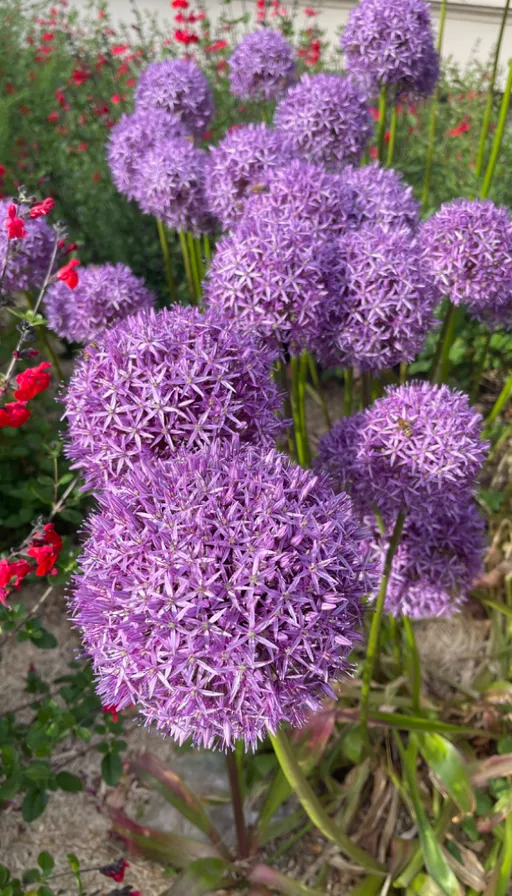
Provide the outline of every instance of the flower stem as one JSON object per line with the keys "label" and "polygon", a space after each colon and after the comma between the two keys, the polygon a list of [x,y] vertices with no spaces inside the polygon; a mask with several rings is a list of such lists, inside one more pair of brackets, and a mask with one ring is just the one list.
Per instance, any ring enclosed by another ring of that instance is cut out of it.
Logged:
{"label": "flower stem", "polygon": [[350,416],[352,411],[352,402],[353,380],[353,368],[346,368],[344,371],[344,416]]}
{"label": "flower stem", "polygon": [[193,234],[189,232],[187,236],[190,264],[191,269],[196,301],[196,304],[200,304],[202,292],[200,272],[196,248],[196,242]]}
{"label": "flower stem", "polygon": [[307,353],[311,378],[315,389],[321,404],[326,424],[330,431],[332,424],[324,391],[321,382],[315,359],[311,354]]}
{"label": "flower stem", "polygon": [[201,242],[200,237],[194,237],[194,243],[200,280],[202,282],[204,278],[204,269],[203,254],[201,246]]}
{"label": "flower stem", "polygon": [[491,152],[480,194],[481,198],[486,198],[489,193],[493,178],[500,150],[506,123],[512,88],[512,60],[510,60],[507,81],[501,105],[499,117]]}
{"label": "flower stem", "polygon": [[505,383],[500,394],[486,420],[482,436],[486,436],[490,428],[506,403],[512,394],[512,373]]}
{"label": "flower stem", "polygon": [[438,349],[432,370],[432,383],[445,383],[448,376],[450,365],[449,354],[455,338],[456,322],[456,307],[450,303],[443,325],[438,345]]}
{"label": "flower stem", "polygon": [[406,362],[401,362],[400,365],[400,372],[399,377],[400,385],[404,385],[407,380],[408,366]]}
{"label": "flower stem", "polygon": [[409,618],[404,615],[403,622],[406,644],[407,644],[410,663],[412,694],[413,709],[415,713],[419,713],[421,708],[421,669],[419,655],[416,643],[413,627]]}
{"label": "flower stem", "polygon": [[377,138],[377,150],[378,160],[383,164],[384,158],[385,132],[386,130],[387,104],[387,85],[383,84],[380,89],[379,102],[379,120]]}
{"label": "flower stem", "polygon": [[386,163],[387,167],[391,167],[393,161],[394,151],[396,140],[397,127],[398,117],[397,104],[395,103],[392,108],[390,130],[390,137],[388,145]]}
{"label": "flower stem", "polygon": [[501,22],[494,58],[493,67],[490,80],[485,111],[480,136],[477,159],[475,169],[476,178],[479,178],[482,172],[486,141],[491,117],[494,99],[494,90],[496,79],[500,52],[507,18],[510,4],[510,0],[506,0]]}
{"label": "flower stem", "polygon": [[301,770],[285,732],[281,729],[274,735],[269,735],[280,766],[289,784],[294,791],[307,815],[320,832],[328,839],[334,842],[344,854],[363,867],[379,874],[385,875],[384,867],[354,843],[341,831],[324,809],[314,791]]}
{"label": "flower stem", "polygon": [[492,336],[492,332],[490,330],[487,334],[481,354],[475,369],[473,380],[473,385],[471,395],[472,402],[474,402],[478,399],[480,382],[483,372],[489,349]]}
{"label": "flower stem", "polygon": [[386,555],[381,583],[375,606],[371,624],[363,673],[361,696],[361,708],[360,715],[363,740],[369,745],[368,726],[368,715],[370,690],[373,673],[378,652],[380,630],[388,584],[394,556],[398,547],[405,519],[405,513],[400,512],[397,517]]}
{"label": "flower stem", "polygon": [[244,814],[239,768],[234,751],[229,750],[226,756],[227,767],[230,786],[233,810],[235,826],[237,837],[239,859],[247,858],[249,854],[248,843],[248,837]]}
{"label": "flower stem", "polygon": [[179,235],[183,258],[190,300],[191,304],[196,304],[195,289],[187,243],[187,239],[185,233],[180,229]]}
{"label": "flower stem", "polygon": [[309,466],[310,460],[310,453],[308,440],[305,413],[305,379],[307,368],[307,358],[305,358],[306,364],[303,363],[304,357],[304,353],[300,358],[295,356],[291,360],[292,381],[291,396],[292,413],[294,424],[297,453],[297,457],[300,465],[305,467]]}
{"label": "flower stem", "polygon": [[203,241],[204,253],[205,257],[209,262],[211,259],[211,249],[209,237],[206,233],[203,236]]}
{"label": "flower stem", "polygon": [[168,287],[170,299],[172,303],[177,303],[177,295],[167,238],[163,223],[160,219],[156,219],[157,226],[164,262]]}
{"label": "flower stem", "polygon": [[[430,112],[427,152],[425,167],[425,175],[422,196],[422,207],[424,210],[428,203],[430,189],[432,166],[435,144],[436,128],[440,90],[440,86],[438,81],[433,95]],[[447,0],[442,0],[440,12],[440,17],[437,50],[440,56],[443,43],[446,18]]]}
{"label": "flower stem", "polygon": [[[64,376],[55,352],[50,343],[46,326],[42,325],[36,328],[38,337],[44,349],[52,364],[59,382],[64,382]],[[35,307],[30,293],[26,290],[25,295],[29,307],[33,312]]]}

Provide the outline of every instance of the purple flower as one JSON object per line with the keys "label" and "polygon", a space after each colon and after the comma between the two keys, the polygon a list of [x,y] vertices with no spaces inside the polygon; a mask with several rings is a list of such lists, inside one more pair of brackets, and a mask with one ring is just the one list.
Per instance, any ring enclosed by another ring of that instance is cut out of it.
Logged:
{"label": "purple flower", "polygon": [[443,205],[422,227],[421,234],[426,262],[441,296],[447,296],[454,305],[465,304],[470,314],[493,326],[509,323],[512,315],[512,221],[507,208],[494,205],[491,200],[472,200],[459,199]]}
{"label": "purple flower", "polygon": [[244,441],[272,441],[278,437],[282,425],[277,415],[282,409],[282,401],[270,374],[273,356],[224,318],[210,313],[202,314],[196,309],[175,307],[169,310],[143,312],[126,319],[105,333],[98,345],[89,346],[76,366],[65,396],[66,415],[69,428],[68,455],[82,472],[88,485],[95,486],[117,480],[139,464],[142,455],[168,459],[179,449],[196,450],[216,439],[238,436]]}
{"label": "purple flower", "polygon": [[236,48],[229,61],[229,76],[231,93],[243,99],[273,100],[279,98],[296,79],[295,54],[293,47],[282,36],[279,32],[268,28],[263,28],[247,35]]}
{"label": "purple flower", "polygon": [[428,276],[416,241],[408,228],[387,230],[380,227],[366,227],[343,236],[339,240],[335,266],[331,268],[333,300],[324,306],[327,312],[322,327],[316,353],[325,366],[357,367],[361,370],[386,370],[401,362],[411,362],[421,348],[434,320],[433,312],[437,302],[437,294]]}
{"label": "purple flower", "polygon": [[108,144],[108,158],[113,180],[118,190],[129,199],[134,199],[134,186],[137,180],[140,167],[148,150],[158,139],[171,140],[177,137],[187,137],[187,129],[177,116],[156,108],[136,110],[132,115],[123,115],[111,132]]}
{"label": "purple flower", "polygon": [[289,161],[291,155],[284,149],[282,135],[267,128],[265,124],[250,124],[233,130],[215,147],[211,147],[206,169],[206,195],[209,207],[213,215],[219,219],[224,229],[228,230],[236,224],[243,211],[245,202],[252,192],[266,182],[270,170]]}
{"label": "purple flower", "polygon": [[381,86],[386,85],[395,99],[404,93],[428,97],[433,91],[439,76],[439,57],[435,47],[428,4],[422,0],[360,0],[359,4],[353,8],[341,39],[341,47],[345,54],[347,71],[358,79],[369,93],[377,93]]}
{"label": "purple flower", "polygon": [[251,748],[283,722],[301,727],[308,713],[319,708],[325,696],[334,696],[329,682],[342,678],[350,669],[348,658],[362,618],[361,601],[368,587],[361,532],[346,495],[336,496],[324,482],[272,449],[244,448],[218,443],[195,454],[184,452],[169,462],[138,463],[117,488],[100,496],[100,511],[88,522],[89,538],[79,562],[81,573],[75,578],[72,606],[86,649],[91,656],[102,701],[120,708],[136,703],[148,723],[182,743],[190,737],[198,747],[231,749],[238,738]]}
{"label": "purple flower", "polygon": [[84,344],[102,336],[104,332],[117,322],[139,311],[148,310],[154,307],[155,297],[146,287],[142,279],[134,275],[128,267],[120,264],[93,265],[80,269],[79,284],[71,295],[68,285],[57,280],[49,289],[44,300],[49,327],[62,338]]}
{"label": "purple flower", "polygon": [[304,74],[298,84],[291,89],[277,107],[275,115],[275,127],[282,132],[292,152],[310,161],[324,164],[335,169],[351,162],[357,163],[361,157],[373,131],[373,126],[365,98],[359,87],[352,79],[340,75],[322,74],[312,75]]}
{"label": "purple flower", "polygon": [[419,204],[414,197],[412,188],[404,182],[402,175],[392,169],[382,168],[377,162],[358,168],[348,165],[341,176],[346,185],[354,191],[355,196],[353,220],[355,226],[360,227],[365,224],[378,225],[383,228],[407,227],[416,232],[419,225]]}
{"label": "purple flower", "polygon": [[213,97],[207,79],[195,63],[190,60],[180,59],[167,59],[163,61],[151,63],[140,77],[135,92],[136,110],[161,109],[178,117],[188,131],[198,137],[202,136],[213,115],[214,109]]}
{"label": "purple flower", "polygon": [[[449,508],[429,508],[427,512],[418,507],[406,519],[398,549],[393,561],[386,597],[385,610],[393,616],[407,616],[414,619],[449,616],[460,610],[477,575],[482,571],[485,543],[485,524],[473,500],[453,501]],[[389,542],[389,535],[382,536],[373,522],[373,538],[370,548],[370,558],[382,571]]]}
{"label": "purple flower", "polygon": [[[50,263],[56,240],[55,232],[42,216],[36,219],[24,218],[26,236],[21,239],[9,240],[7,230],[2,224],[7,217],[8,207],[12,203],[18,204],[12,199],[0,201],[0,277],[4,271],[1,286],[2,291],[9,293],[26,290],[34,288],[39,289],[43,285]],[[20,206],[20,212],[27,213],[28,206]],[[6,257],[9,250],[9,259],[6,266]]]}
{"label": "purple flower", "polygon": [[321,439],[319,448],[320,466],[348,490],[361,513],[369,513],[374,505],[388,519],[401,510],[417,512],[419,508],[451,508],[457,502],[468,500],[474,489],[476,479],[485,459],[488,443],[481,439],[481,415],[471,408],[467,395],[446,387],[417,382],[398,387],[387,387],[385,396],[379,399],[352,423],[340,423]]}
{"label": "purple flower", "polygon": [[139,175],[134,185],[133,195],[142,210],[147,214],[152,215],[161,220],[171,229],[189,231],[197,235],[209,231],[213,225],[206,206],[205,185],[205,167],[207,156],[206,152],[197,148],[186,138],[176,138],[172,140],[158,139],[140,162]]}

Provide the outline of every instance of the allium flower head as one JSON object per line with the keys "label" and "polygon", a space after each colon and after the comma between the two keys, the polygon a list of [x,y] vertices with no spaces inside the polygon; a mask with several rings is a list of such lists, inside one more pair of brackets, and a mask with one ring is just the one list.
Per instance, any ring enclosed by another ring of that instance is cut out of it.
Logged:
{"label": "allium flower head", "polygon": [[341,287],[337,305],[333,301],[326,307],[329,315],[324,322],[316,352],[322,363],[328,366],[356,366],[361,370],[386,370],[401,362],[411,362],[421,348],[428,332],[434,321],[433,313],[437,300],[437,294],[426,272],[419,248],[408,228],[386,230],[381,227],[366,227],[340,237],[334,272],[336,281],[332,288],[334,292]]}
{"label": "allium flower head", "polygon": [[370,93],[377,93],[381,86],[386,85],[394,99],[404,92],[410,95],[427,96],[432,93],[439,76],[439,58],[435,46],[430,17],[429,5],[423,0],[360,0],[359,4],[353,8],[341,39],[341,47],[345,53],[347,70],[359,80]]}
{"label": "allium flower head", "polygon": [[508,323],[512,315],[512,221],[507,208],[494,205],[491,200],[472,200],[459,199],[443,205],[422,227],[421,238],[424,246],[425,258],[441,296],[448,296],[454,305],[465,304],[472,315],[490,324]]}
{"label": "allium flower head", "polygon": [[390,168],[382,168],[377,162],[358,168],[348,165],[341,175],[347,186],[354,191],[354,203],[353,222],[358,227],[367,224],[385,228],[400,227],[408,227],[415,232],[419,225],[419,204],[414,197],[412,188],[404,182],[402,175]]}
{"label": "allium flower head", "polygon": [[163,61],[151,63],[139,78],[135,93],[136,110],[161,109],[178,117],[189,132],[201,138],[213,115],[214,109],[213,99],[207,78],[193,61],[182,59],[167,59]]}
{"label": "allium flower head", "polygon": [[176,138],[172,140],[161,139],[155,142],[140,164],[139,176],[133,190],[134,197],[143,211],[161,220],[171,229],[188,231],[198,235],[211,229],[212,222],[207,212],[205,190],[205,167],[207,156],[206,152],[197,148],[186,138]]}
{"label": "allium flower head", "polygon": [[231,748],[238,738],[251,748],[283,722],[301,727],[309,711],[318,709],[324,696],[334,696],[329,683],[348,673],[348,659],[361,619],[361,600],[367,588],[359,523],[355,522],[347,495],[335,496],[326,483],[272,449],[244,448],[218,443],[195,454],[183,452],[170,462],[139,463],[115,492],[107,491],[100,499],[100,512],[92,517],[72,600],[75,619],[91,656],[103,702],[121,709],[134,702],[148,722],[181,743],[190,737],[197,746]]}
{"label": "allium flower head", "polygon": [[[393,561],[386,597],[385,610],[394,616],[404,615],[414,619],[451,616],[460,610],[477,575],[482,572],[485,541],[485,524],[473,500],[453,501],[449,508],[429,509],[425,514],[420,507],[412,512],[405,521],[399,546]],[[389,542],[389,535],[381,536],[374,522],[370,557],[382,571]]]}
{"label": "allium flower head", "polygon": [[56,281],[49,289],[44,300],[49,327],[61,337],[73,342],[86,343],[99,337],[116,322],[138,312],[154,307],[155,297],[146,287],[142,279],[134,275],[128,267],[120,264],[92,265],[81,269],[79,284],[71,295],[66,283]]}
{"label": "allium flower head", "polygon": [[356,510],[365,513],[371,513],[372,497],[369,493],[367,483],[360,481],[359,471],[357,463],[357,450],[359,429],[364,425],[365,415],[363,411],[350,416],[346,416],[335,422],[330,430],[320,437],[316,456],[313,462],[313,467],[318,474],[329,476],[334,489],[337,493],[346,492],[350,494]]}
{"label": "allium flower head", "polygon": [[271,100],[279,98],[296,79],[295,60],[295,53],[292,45],[285,40],[279,32],[268,28],[263,28],[247,35],[236,48],[229,60],[229,76],[231,93],[243,99],[259,99]]}
{"label": "allium flower head", "polygon": [[352,78],[331,74],[304,75],[298,84],[290,90],[277,107],[274,120],[277,129],[282,132],[291,151],[310,161],[320,163],[335,169],[351,162],[357,163],[361,157],[373,130],[370,114],[364,95]]}
{"label": "allium flower head", "polygon": [[[55,231],[49,226],[44,217],[23,219],[26,235],[23,239],[17,240],[15,246],[13,240],[9,240],[6,228],[0,226],[0,273],[5,270],[2,282],[2,289],[6,292],[22,291],[41,287],[47,274],[56,239]],[[0,202],[0,222],[7,218],[9,205],[13,204],[12,198]],[[22,205],[18,211],[25,213],[28,209]],[[5,264],[8,250],[9,258],[6,268]]]}
{"label": "allium flower head", "polygon": [[97,345],[89,346],[76,366],[65,396],[66,415],[69,428],[68,455],[83,472],[87,485],[106,484],[139,465],[142,454],[167,459],[182,447],[192,452],[216,439],[238,436],[244,441],[276,440],[282,427],[277,415],[282,409],[281,398],[269,372],[274,357],[222,317],[209,313],[203,315],[196,309],[175,307],[169,310],[142,312],[123,321],[107,332]]}
{"label": "allium flower head", "polygon": [[123,115],[111,131],[108,143],[108,160],[114,182],[118,190],[129,199],[134,199],[134,186],[137,181],[141,164],[149,149],[158,139],[171,140],[177,137],[186,137],[188,132],[185,126],[177,116],[158,108],[137,110],[132,115]]}
{"label": "allium flower head", "polygon": [[289,160],[290,154],[284,148],[282,136],[262,123],[243,126],[228,133],[216,147],[211,147],[206,169],[206,196],[211,213],[219,219],[224,229],[227,230],[234,226],[241,216],[246,201],[253,191],[265,183],[271,169],[284,164]]}

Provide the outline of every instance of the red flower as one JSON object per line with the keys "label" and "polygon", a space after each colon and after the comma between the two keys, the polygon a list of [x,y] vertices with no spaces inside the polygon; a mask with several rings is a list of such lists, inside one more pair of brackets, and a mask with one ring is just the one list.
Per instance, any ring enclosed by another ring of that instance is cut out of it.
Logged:
{"label": "red flower", "polygon": [[110,100],[112,104],[118,104],[122,102],[122,98],[119,94],[115,94],[111,96]]}
{"label": "red flower", "polygon": [[[76,242],[70,242],[65,248],[65,254],[69,254],[74,251],[78,248],[78,246]],[[64,247],[65,243],[63,243]]]}
{"label": "red flower", "polygon": [[39,546],[32,544],[27,551],[28,556],[32,557],[36,560],[37,566],[34,571],[37,576],[45,576],[53,572],[55,564],[58,558],[58,552],[51,546],[53,545],[46,544]]}
{"label": "red flower", "polygon": [[199,42],[198,36],[193,33],[188,29],[179,30],[179,29],[175,31],[174,36],[177,41],[186,45]]}
{"label": "red flower", "polygon": [[15,578],[14,588],[19,588],[24,578],[31,572],[32,568],[28,562],[24,560],[19,560],[11,563],[5,558],[0,559],[0,604],[5,605],[8,593],[7,587],[13,578]]}
{"label": "red flower", "polygon": [[457,127],[446,132],[448,136],[452,137],[456,137],[466,132],[470,129],[469,121],[466,119]]}
{"label": "red flower", "polygon": [[14,393],[14,398],[24,402],[29,400],[48,388],[51,379],[48,371],[52,365],[48,362],[44,361],[36,367],[27,369],[17,375],[16,380],[18,387]]}
{"label": "red flower", "polygon": [[380,115],[379,110],[375,107],[371,107],[370,106],[369,111],[374,121],[378,122],[380,117]]}
{"label": "red flower", "polygon": [[62,539],[56,531],[53,523],[47,523],[43,528],[43,536],[44,542],[54,547],[54,548],[58,553],[62,548],[63,544]]}
{"label": "red flower", "polygon": [[[117,723],[119,717],[118,714],[116,705],[108,705],[103,707],[103,712],[106,714],[111,714],[113,723]],[[113,878],[118,882],[123,880],[124,874],[124,870],[123,872],[123,876],[119,878]],[[124,867],[128,867],[126,864]],[[106,876],[111,876],[110,874]]]}
{"label": "red flower", "polygon": [[172,0],[171,4],[172,8],[179,9],[184,9],[188,8],[189,5],[188,0]]}
{"label": "red flower", "polygon": [[54,34],[51,32],[47,32],[42,35],[42,40],[48,42],[55,40],[54,39]]}
{"label": "red flower", "polygon": [[175,15],[175,21],[180,24],[181,24],[186,22],[186,18],[183,13],[180,12]]}
{"label": "red flower", "polygon": [[306,7],[304,11],[306,16],[307,16],[311,17],[316,15],[317,14],[316,10],[310,7]]}
{"label": "red flower", "polygon": [[66,102],[65,97],[65,96],[62,90],[58,89],[55,92],[55,96],[57,101],[59,105],[64,106]]}
{"label": "red flower", "polygon": [[378,152],[377,147],[370,147],[369,151],[369,155],[372,160],[376,160],[378,157]]}
{"label": "red flower", "polygon": [[129,45],[123,44],[119,44],[121,45],[117,45],[113,46],[111,51],[113,55],[121,55],[125,53],[126,51],[130,49]]}
{"label": "red flower", "polygon": [[126,86],[132,86],[136,83],[136,79],[135,78],[131,78],[126,81]]}
{"label": "red flower", "polygon": [[6,427],[13,428],[19,428],[30,418],[31,414],[25,403],[19,402],[10,402],[0,409],[0,428]]}
{"label": "red flower", "polygon": [[59,117],[59,114],[56,110],[48,115],[47,120],[50,123],[54,123],[58,121]]}
{"label": "red flower", "polygon": [[66,283],[70,289],[74,289],[78,285],[79,279],[78,275],[74,268],[80,265],[80,260],[73,258],[69,262],[57,271],[57,279]]}
{"label": "red flower", "polygon": [[54,198],[48,197],[43,200],[34,204],[30,210],[29,215],[31,219],[37,218],[48,215],[53,209],[55,205]]}
{"label": "red flower", "polygon": [[2,165],[0,163],[0,178],[3,178],[6,173],[6,168]]}
{"label": "red flower", "polygon": [[86,71],[81,69],[74,69],[72,76],[72,81],[78,86],[86,82],[90,78],[90,74]]}
{"label": "red flower", "polygon": [[[118,883],[123,882],[124,878],[125,870],[129,867],[129,863],[124,858],[116,861],[99,869],[100,873]],[[104,711],[110,711],[111,707],[108,708],[104,708]]]}
{"label": "red flower", "polygon": [[205,47],[205,52],[218,52],[227,47],[228,47],[228,42],[223,40],[219,40]]}
{"label": "red flower", "polygon": [[17,210],[15,204],[11,203],[8,207],[8,216],[5,220],[5,226],[8,232],[8,239],[14,239],[12,238],[20,239],[26,237],[26,232],[23,219],[17,216]]}
{"label": "red flower", "polygon": [[82,142],[78,144],[77,149],[78,152],[83,152],[87,150],[88,146],[88,145],[86,142],[82,141]]}

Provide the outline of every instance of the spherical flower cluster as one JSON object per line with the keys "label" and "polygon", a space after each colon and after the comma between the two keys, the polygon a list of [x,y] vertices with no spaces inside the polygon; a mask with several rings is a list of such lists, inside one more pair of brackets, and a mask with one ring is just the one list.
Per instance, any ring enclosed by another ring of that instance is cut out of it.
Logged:
{"label": "spherical flower cluster", "polygon": [[273,100],[283,95],[296,78],[294,49],[278,32],[269,28],[263,28],[247,35],[236,48],[229,61],[229,76],[231,93],[243,99]]}
{"label": "spherical flower cluster", "polygon": [[[385,396],[377,400],[354,423],[353,431],[340,424],[320,440],[320,468],[324,468],[340,482],[347,486],[356,506],[361,513],[368,513],[374,505],[387,519],[395,517],[398,511],[431,508],[469,500],[475,486],[475,481],[485,459],[488,444],[481,439],[481,416],[471,408],[466,394],[422,381],[398,387],[387,387]],[[339,470],[335,469],[338,455]]]}
{"label": "spherical flower cluster", "polygon": [[242,214],[245,202],[252,192],[266,182],[270,169],[286,163],[289,158],[289,153],[285,151],[282,136],[261,123],[246,125],[229,132],[217,146],[210,149],[209,159],[206,168],[206,196],[211,213],[219,219],[224,229],[228,230],[236,223]]}
{"label": "spherical flower cluster", "polygon": [[113,180],[118,190],[129,199],[134,199],[136,184],[140,174],[140,169],[148,149],[159,139],[168,140],[187,136],[187,129],[177,116],[169,114],[161,109],[139,109],[130,115],[123,115],[111,132],[108,144],[108,158]]}
{"label": "spherical flower cluster", "polygon": [[196,309],[175,307],[161,312],[141,312],[121,322],[106,333],[98,345],[89,346],[76,366],[65,397],[69,436],[68,455],[83,472],[87,484],[93,486],[111,483],[138,465],[145,454],[166,460],[179,449],[196,450],[215,439],[238,436],[244,441],[276,440],[282,427],[277,414],[282,410],[281,398],[270,374],[272,358],[266,350],[223,318],[209,313],[203,315]]}
{"label": "spherical flower cluster", "polygon": [[[9,292],[21,291],[41,287],[47,275],[56,240],[55,231],[49,226],[44,217],[32,218],[24,218],[25,236],[14,244],[14,240],[9,240],[7,229],[0,225],[0,274],[4,271],[1,287],[2,291]],[[14,203],[12,199],[0,201],[0,222],[8,217],[8,207]],[[20,214],[28,211],[28,207],[22,206],[19,210]],[[9,258],[6,266],[7,253],[9,253]]]}
{"label": "spherical flower cluster", "polygon": [[188,231],[198,235],[211,229],[212,223],[207,211],[205,191],[205,169],[207,154],[195,146],[186,138],[176,138],[172,140],[157,140],[141,162],[139,177],[134,188],[134,197],[143,211],[161,220],[171,229]]}
{"label": "spherical flower cluster", "polygon": [[208,274],[206,296],[210,308],[236,319],[241,326],[260,336],[280,354],[286,350],[294,355],[315,344],[319,336],[320,310],[328,299],[326,280],[326,262],[321,244],[311,233],[309,226],[302,227],[299,220],[289,221],[289,227],[280,227],[259,217],[243,220],[243,226],[219,243]]}
{"label": "spherical flower cluster", "polygon": [[79,283],[70,299],[69,289],[65,283],[56,281],[49,289],[44,300],[49,327],[62,338],[72,342],[87,343],[99,337],[115,323],[139,311],[148,310],[155,305],[155,297],[146,287],[142,279],[134,275],[128,267],[120,264],[92,265],[81,270]]}
{"label": "spherical flower cluster", "polygon": [[370,114],[364,95],[356,83],[351,78],[330,74],[305,75],[297,85],[291,89],[277,107],[275,115],[276,128],[282,132],[291,151],[309,160],[336,169],[350,162],[356,163],[360,160],[373,130]]}
{"label": "spherical flower cluster", "polygon": [[433,314],[437,299],[436,291],[428,278],[418,245],[407,228],[387,230],[380,227],[366,227],[340,237],[334,272],[336,281],[331,290],[340,290],[337,306],[332,302],[325,306],[329,313],[323,324],[317,351],[318,357],[325,366],[356,366],[361,370],[386,370],[401,362],[411,362],[421,348],[434,319]]}
{"label": "spherical flower cluster", "polygon": [[[407,616],[414,619],[451,616],[460,609],[466,599],[476,577],[482,571],[485,542],[485,523],[474,502],[463,501],[459,502],[454,501],[448,508],[442,506],[427,513],[418,508],[406,518],[398,548],[394,558],[386,595],[385,611],[395,616]],[[370,558],[382,571],[389,542],[389,534],[382,537],[374,523],[373,539],[370,549]]]}
{"label": "spherical flower cluster", "polygon": [[358,79],[370,93],[377,93],[380,87],[386,86],[394,99],[404,92],[410,95],[427,96],[432,93],[439,76],[439,57],[435,47],[428,4],[422,0],[362,0],[353,8],[341,39],[341,46],[345,53],[347,71]]}
{"label": "spherical flower cluster", "polygon": [[364,424],[365,416],[363,411],[350,416],[346,416],[335,422],[329,431],[320,437],[316,456],[313,462],[313,468],[320,474],[328,475],[336,493],[345,492],[349,493],[353,501],[355,509],[360,513],[371,513],[371,505],[372,499],[366,483],[360,481],[357,464],[357,449],[359,428]]}
{"label": "spherical flower cluster", "polygon": [[376,163],[360,167],[347,166],[343,172],[342,177],[346,185],[354,191],[354,201],[353,224],[358,227],[368,224],[387,228],[398,227],[407,227],[416,232],[419,225],[419,204],[414,197],[412,188],[405,183],[401,174],[389,168],[383,168]]}
{"label": "spherical flower cluster", "polygon": [[240,225],[241,230],[253,228],[253,220],[257,217],[276,227],[287,228],[294,227],[296,220],[300,220],[301,229],[309,228],[319,240],[331,240],[351,227],[355,213],[355,192],[351,186],[346,184],[342,176],[328,172],[321,166],[295,159],[284,167],[274,169],[268,172],[266,189],[249,197],[246,203]]}
{"label": "spherical flower cluster", "polygon": [[347,674],[349,657],[361,620],[361,601],[368,587],[362,548],[362,530],[354,518],[347,495],[336,496],[323,481],[272,449],[238,448],[226,445],[213,445],[196,454],[185,452],[168,462],[139,463],[114,492],[108,490],[100,499],[100,510],[92,519],[72,598],[73,612],[92,660],[103,702],[121,708],[136,703],[146,720],[181,743],[191,737],[197,746],[231,748],[239,738],[252,748],[283,721],[301,727],[310,711],[318,709],[326,696],[334,696],[329,683]]}
{"label": "spherical flower cluster", "polygon": [[472,200],[458,199],[445,205],[422,226],[421,238],[423,243],[426,261],[441,296],[448,296],[454,305],[465,304],[472,315],[492,325],[509,322],[512,316],[512,222],[508,209],[495,205],[491,200]]}
{"label": "spherical flower cluster", "polygon": [[214,111],[213,97],[206,77],[193,61],[181,59],[167,59],[161,62],[151,63],[139,78],[135,93],[136,110],[161,109],[178,117],[189,133],[201,138],[211,119]]}

